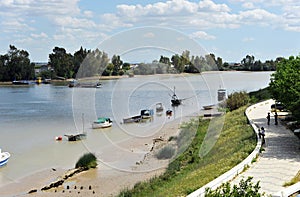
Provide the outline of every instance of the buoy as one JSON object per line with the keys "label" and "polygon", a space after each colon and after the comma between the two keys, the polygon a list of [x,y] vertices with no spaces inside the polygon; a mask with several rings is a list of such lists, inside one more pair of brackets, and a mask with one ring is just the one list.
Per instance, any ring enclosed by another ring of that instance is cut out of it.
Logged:
{"label": "buoy", "polygon": [[62,140],[62,136],[57,136],[55,139],[55,140],[60,141]]}

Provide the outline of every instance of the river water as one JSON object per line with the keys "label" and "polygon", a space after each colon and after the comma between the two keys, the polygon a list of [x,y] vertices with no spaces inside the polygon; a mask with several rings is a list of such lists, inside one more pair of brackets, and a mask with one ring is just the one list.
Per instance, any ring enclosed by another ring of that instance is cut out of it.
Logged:
{"label": "river water", "polygon": [[[11,157],[7,165],[0,169],[0,186],[15,181],[22,177],[44,169],[61,167],[66,169],[73,168],[79,157],[86,152],[100,153],[106,148],[117,142],[127,139],[149,137],[162,130],[165,123],[201,110],[202,106],[217,103],[217,89],[225,88],[229,94],[235,91],[253,91],[268,86],[271,72],[210,72],[199,75],[158,75],[128,78],[123,78],[115,80],[102,80],[102,88],[71,88],[48,84],[25,86],[0,86],[0,149],[10,152]],[[155,109],[156,102],[161,102],[165,110],[169,109],[173,110],[173,115],[170,119],[164,115],[155,115],[151,121],[140,124],[122,124],[123,118],[139,114],[141,109]],[[91,123],[99,116],[109,116],[113,121],[113,126],[107,129],[99,130],[92,130]],[[87,139],[77,142],[68,142],[66,137],[61,141],[56,141],[54,137],[78,132],[87,132]],[[183,100],[182,104],[175,108],[171,106],[170,100],[174,87],[178,97]],[[113,165],[122,168],[124,161],[117,161]]]}

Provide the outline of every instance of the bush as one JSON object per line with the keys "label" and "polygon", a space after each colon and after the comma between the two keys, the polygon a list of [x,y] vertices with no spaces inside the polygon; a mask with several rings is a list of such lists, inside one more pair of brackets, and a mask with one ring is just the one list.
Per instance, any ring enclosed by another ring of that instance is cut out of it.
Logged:
{"label": "bush", "polygon": [[240,91],[242,92],[236,92],[229,95],[227,100],[226,101],[227,108],[231,111],[232,111],[241,107],[247,104],[248,104],[250,99],[248,94],[244,91]]}
{"label": "bush", "polygon": [[252,181],[252,177],[249,177],[245,180],[241,180],[238,186],[236,185],[235,184],[232,188],[228,182],[224,184],[223,184],[215,190],[207,189],[206,190],[205,197],[211,197],[228,196],[232,197],[249,196],[257,196],[257,197],[266,195],[259,193],[260,186],[258,181],[255,185],[250,181]]}
{"label": "bush", "polygon": [[157,159],[168,159],[172,158],[173,154],[174,156],[175,151],[176,150],[172,147],[168,145],[166,146],[159,150],[159,151],[156,155]]}
{"label": "bush", "polygon": [[81,167],[86,169],[95,168],[96,168],[97,164],[97,160],[96,156],[92,153],[87,153],[85,154],[81,157],[80,158],[77,162],[75,166],[75,168],[79,168]]}

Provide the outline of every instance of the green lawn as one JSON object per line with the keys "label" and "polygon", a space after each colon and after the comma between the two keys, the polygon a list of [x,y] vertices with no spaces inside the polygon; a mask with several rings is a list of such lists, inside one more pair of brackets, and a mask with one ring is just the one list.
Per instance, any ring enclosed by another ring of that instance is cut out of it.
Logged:
{"label": "green lawn", "polygon": [[[256,145],[256,138],[251,126],[247,124],[247,120],[244,114],[246,107],[242,107],[242,108],[226,114],[223,129],[216,143],[209,153],[200,159],[199,155],[199,151],[207,130],[210,121],[201,119],[192,121],[183,125],[181,133],[176,139],[178,144],[181,144],[184,150],[177,158],[170,163],[166,172],[161,176],[151,179],[150,181],[136,184],[133,189],[121,192],[119,196],[184,196],[190,193],[216,178],[236,165],[248,156],[252,152]],[[187,148],[183,145],[188,144]]]}

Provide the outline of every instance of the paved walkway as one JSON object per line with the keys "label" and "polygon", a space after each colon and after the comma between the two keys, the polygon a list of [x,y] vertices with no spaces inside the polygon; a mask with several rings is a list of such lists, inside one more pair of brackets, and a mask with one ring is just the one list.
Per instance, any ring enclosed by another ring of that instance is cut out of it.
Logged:
{"label": "paved walkway", "polygon": [[249,113],[249,117],[256,125],[260,127],[264,127],[266,132],[266,143],[264,146],[265,151],[262,152],[257,161],[253,163],[249,169],[239,175],[233,180],[232,184],[238,184],[242,178],[253,177],[253,183],[260,181],[261,191],[269,195],[269,194],[273,195],[279,192],[284,189],[283,184],[291,180],[297,173],[300,169],[300,141],[291,131],[286,129],[279,120],[279,125],[274,125],[274,118],[271,112],[271,118],[270,125],[267,125],[267,121],[266,117],[268,112],[270,112],[270,107],[274,102],[273,100],[270,100],[257,104],[255,108]]}

